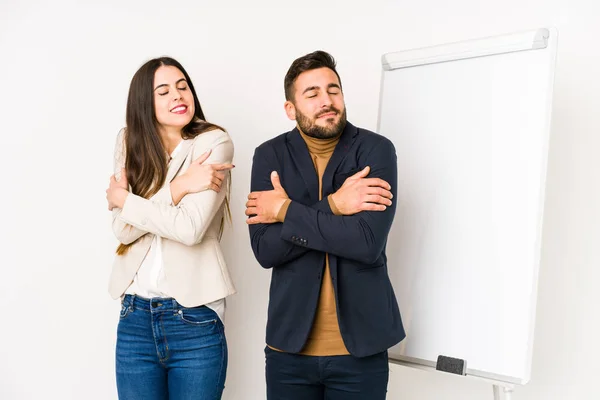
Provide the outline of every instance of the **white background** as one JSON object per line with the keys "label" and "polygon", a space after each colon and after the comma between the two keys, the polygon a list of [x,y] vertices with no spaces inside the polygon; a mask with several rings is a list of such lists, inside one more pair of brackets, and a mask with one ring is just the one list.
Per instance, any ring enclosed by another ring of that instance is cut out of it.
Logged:
{"label": "white background", "polygon": [[[191,75],[208,119],[227,128],[236,144],[233,198],[234,223],[224,238],[224,247],[239,293],[230,299],[226,322],[230,353],[225,399],[264,399],[264,329],[270,272],[260,269],[252,254],[243,214],[253,150],[260,143],[292,127],[283,111],[283,77],[293,59],[318,48],[331,52],[338,60],[350,121],[369,130],[376,127],[382,53],[554,25],[560,33],[548,171],[546,212],[532,380],[513,395],[515,400],[597,399],[600,322],[599,303],[600,253],[596,245],[600,232],[600,192],[598,188],[600,108],[599,7],[594,0],[506,0],[502,2],[474,0],[372,1],[352,3],[339,1],[267,2],[221,2],[219,8],[207,1],[104,1],[84,6],[72,1],[0,1],[0,167],[5,175],[1,197],[0,302],[3,318],[0,328],[0,399],[115,399],[114,348],[118,303],[110,299],[106,291],[114,245],[104,193],[111,167],[115,135],[123,125],[129,79],[141,64],[149,58],[167,54],[181,61]],[[408,400],[460,399],[467,400],[493,398],[490,385],[392,366],[388,398]]]}

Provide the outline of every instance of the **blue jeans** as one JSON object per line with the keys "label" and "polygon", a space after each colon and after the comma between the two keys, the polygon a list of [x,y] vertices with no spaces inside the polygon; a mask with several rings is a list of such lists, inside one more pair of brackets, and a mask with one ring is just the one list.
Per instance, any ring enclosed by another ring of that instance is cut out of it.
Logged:
{"label": "blue jeans", "polygon": [[279,352],[265,347],[266,361],[267,400],[384,400],[386,396],[389,372],[388,356],[387,351],[363,358],[358,358],[350,355],[340,356],[308,356]]}
{"label": "blue jeans", "polygon": [[221,399],[226,375],[227,361],[227,346],[222,322],[214,311],[205,306],[190,308],[183,307],[173,299],[167,298],[146,299],[138,296],[126,295],[122,303],[117,335],[116,354],[116,375],[119,400],[206,400]]}

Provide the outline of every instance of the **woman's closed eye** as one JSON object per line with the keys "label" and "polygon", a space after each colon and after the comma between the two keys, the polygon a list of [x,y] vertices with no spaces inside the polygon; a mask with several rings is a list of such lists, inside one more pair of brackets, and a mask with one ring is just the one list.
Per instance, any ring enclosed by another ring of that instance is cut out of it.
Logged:
{"label": "woman's closed eye", "polygon": [[[189,88],[187,86],[185,87],[180,87],[176,89],[180,91],[185,91]],[[158,92],[158,95],[163,96],[167,95],[169,92],[170,91],[166,91],[164,92]]]}

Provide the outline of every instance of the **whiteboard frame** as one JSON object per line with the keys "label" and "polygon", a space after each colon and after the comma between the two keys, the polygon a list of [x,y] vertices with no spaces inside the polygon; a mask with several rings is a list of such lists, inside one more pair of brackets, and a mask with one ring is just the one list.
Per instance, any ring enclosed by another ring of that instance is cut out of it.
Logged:
{"label": "whiteboard frame", "polygon": [[[386,73],[394,70],[432,64],[525,51],[538,50],[545,50],[550,52],[550,66],[547,101],[545,106],[546,112],[546,118],[544,132],[545,139],[542,154],[542,172],[539,198],[540,202],[540,215],[538,219],[535,268],[533,278],[532,297],[530,313],[530,333],[526,367],[527,375],[523,379],[516,377],[497,374],[467,368],[466,376],[482,380],[511,389],[515,385],[524,385],[530,380],[537,302],[537,293],[541,253],[548,155],[551,125],[554,80],[557,48],[558,30],[553,27],[549,27],[489,37],[384,54],[381,58],[382,70],[380,85],[379,106],[377,122],[377,132],[381,132],[381,119],[384,83]],[[393,364],[436,372],[436,361],[404,356],[389,355],[389,362]]]}
{"label": "whiteboard frame", "polygon": [[383,71],[388,71],[417,66],[489,56],[529,50],[543,49],[547,48],[552,29],[546,28],[539,29],[479,39],[457,42],[441,45],[384,54],[381,59]]}

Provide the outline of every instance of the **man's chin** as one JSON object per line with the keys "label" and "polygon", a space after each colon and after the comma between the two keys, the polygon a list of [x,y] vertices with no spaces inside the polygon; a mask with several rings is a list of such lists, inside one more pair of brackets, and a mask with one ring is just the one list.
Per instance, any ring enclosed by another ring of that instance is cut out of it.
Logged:
{"label": "man's chin", "polygon": [[329,130],[334,130],[337,126],[339,123],[339,119],[337,118],[333,118],[332,116],[332,118],[321,120],[317,120],[316,125],[322,129]]}

